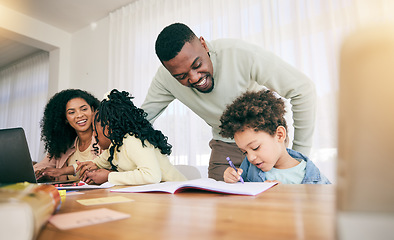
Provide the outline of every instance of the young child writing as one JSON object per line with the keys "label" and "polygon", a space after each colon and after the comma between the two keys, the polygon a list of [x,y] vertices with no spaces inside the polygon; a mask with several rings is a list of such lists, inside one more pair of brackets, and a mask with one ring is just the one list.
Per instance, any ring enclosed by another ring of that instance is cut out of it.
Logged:
{"label": "young child writing", "polygon": [[152,125],[146,119],[146,113],[141,109],[136,107],[131,100],[133,98],[125,91],[120,92],[115,89],[108,94],[106,99],[102,100],[94,118],[94,133],[101,148],[104,150],[102,154],[93,160],[79,163],[76,171],[80,170],[81,180],[90,183],[100,184],[108,181],[116,185],[137,185],[154,183],[158,183],[162,181],[185,181],[186,179],[170,162],[167,156],[171,153],[172,146],[167,142],[167,137],[163,135],[161,131],[153,129]]}
{"label": "young child writing", "polygon": [[221,117],[220,134],[224,137],[233,138],[240,149],[246,156],[241,165],[237,171],[230,167],[227,168],[224,173],[224,181],[228,183],[234,183],[239,181],[241,176],[245,182],[254,182],[275,181],[286,184],[330,184],[330,182],[308,158],[299,152],[286,148],[287,126],[284,118],[285,108],[283,100],[276,97],[270,90],[263,90],[258,92],[247,92],[240,96],[228,106]]}

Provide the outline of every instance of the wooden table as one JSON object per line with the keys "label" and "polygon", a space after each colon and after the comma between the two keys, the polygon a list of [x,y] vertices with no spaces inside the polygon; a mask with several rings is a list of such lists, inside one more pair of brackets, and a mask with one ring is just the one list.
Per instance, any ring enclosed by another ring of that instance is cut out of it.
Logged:
{"label": "wooden table", "polygon": [[[229,195],[192,190],[175,194],[161,193],[116,193],[106,189],[84,191],[82,195],[67,196],[57,214],[100,208],[106,208],[130,214],[131,218],[63,231],[49,223],[44,226],[37,239],[42,240],[52,239],[57,240],[69,240],[92,239],[98,240],[143,239],[200,239],[204,240],[215,239],[235,239],[239,240],[260,239],[335,239],[335,185],[288,185],[280,184],[256,196],[249,196]],[[84,206],[74,200],[113,196],[120,195],[135,200],[131,202],[91,206]]]}

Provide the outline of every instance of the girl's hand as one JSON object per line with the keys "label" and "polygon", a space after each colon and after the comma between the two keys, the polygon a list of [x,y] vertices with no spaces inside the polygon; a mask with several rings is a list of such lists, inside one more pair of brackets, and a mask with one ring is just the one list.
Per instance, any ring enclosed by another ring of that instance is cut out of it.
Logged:
{"label": "girl's hand", "polygon": [[80,171],[81,180],[87,171],[91,171],[96,170],[98,169],[97,165],[93,162],[92,161],[88,161],[82,162],[76,161],[77,165],[78,165],[75,171],[77,172]]}
{"label": "girl's hand", "polygon": [[232,167],[228,167],[225,171],[223,176],[226,183],[235,183],[239,181],[240,179],[240,175],[242,174],[243,170],[240,168],[236,169],[238,170],[236,172]]}
{"label": "girl's hand", "polygon": [[100,184],[104,183],[108,181],[108,176],[110,172],[109,170],[103,169],[99,169],[97,170],[86,172],[81,180],[89,184]]}

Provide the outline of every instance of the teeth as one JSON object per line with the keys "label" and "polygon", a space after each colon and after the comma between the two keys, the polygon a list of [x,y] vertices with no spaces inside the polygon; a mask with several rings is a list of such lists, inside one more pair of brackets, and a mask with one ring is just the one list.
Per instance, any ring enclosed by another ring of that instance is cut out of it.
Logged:
{"label": "teeth", "polygon": [[77,122],[79,125],[79,123],[83,123],[87,121],[88,120],[82,120]]}
{"label": "teeth", "polygon": [[197,86],[201,86],[205,84],[207,79],[207,75],[202,81],[201,79],[201,82],[195,85]]}

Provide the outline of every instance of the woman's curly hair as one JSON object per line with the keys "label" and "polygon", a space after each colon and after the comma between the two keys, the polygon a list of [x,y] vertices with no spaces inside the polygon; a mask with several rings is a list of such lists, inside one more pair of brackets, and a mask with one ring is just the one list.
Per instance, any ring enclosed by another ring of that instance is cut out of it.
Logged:
{"label": "woman's curly hair", "polygon": [[67,89],[57,93],[50,99],[45,107],[43,117],[40,122],[41,132],[41,139],[44,143],[44,146],[50,158],[58,158],[68,150],[73,144],[77,135],[75,129],[68,124],[66,120],[66,106],[69,101],[76,98],[82,98],[87,102],[92,109],[93,113],[98,108],[100,101],[91,94],[85,91],[78,89]]}
{"label": "woman's curly hair", "polygon": [[[112,145],[109,150],[111,155],[108,159],[112,167],[112,171],[117,169],[112,163],[115,150],[119,152],[119,148],[123,145],[123,140],[126,134],[129,134],[141,140],[142,146],[146,148],[145,139],[156,148],[160,149],[160,153],[170,155],[172,146],[167,142],[168,138],[160,131],[153,128],[151,123],[146,119],[147,113],[142,109],[138,108],[133,104],[132,99],[135,97],[129,96],[129,93],[124,91],[120,92],[116,89],[113,89],[107,97],[106,99],[102,100],[96,114],[94,124],[99,121],[103,129],[103,134],[111,141]],[[104,133],[107,126],[108,130],[108,135]]]}
{"label": "woman's curly hair", "polygon": [[228,105],[220,119],[221,123],[220,128],[221,129],[219,133],[224,137],[229,138],[234,138],[235,133],[242,131],[246,128],[251,128],[257,131],[263,131],[268,133],[272,136],[274,135],[278,126],[283,126],[288,130],[284,116],[285,112],[285,108],[283,100],[275,96],[271,90],[261,90],[263,91],[253,92],[248,91],[236,99],[232,104]]}

